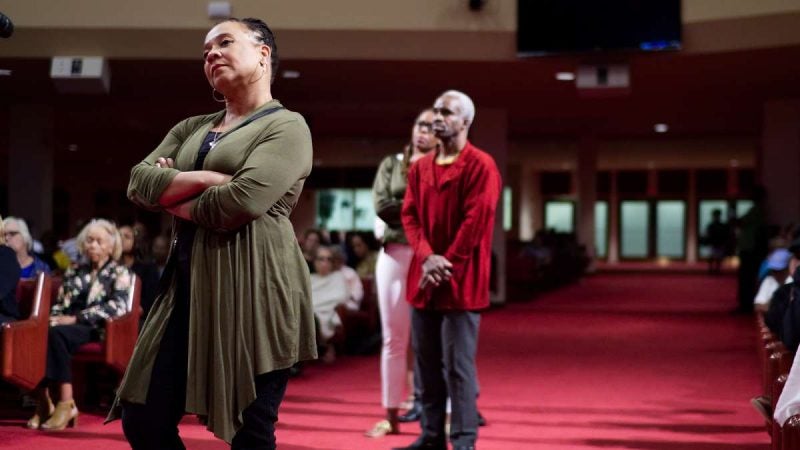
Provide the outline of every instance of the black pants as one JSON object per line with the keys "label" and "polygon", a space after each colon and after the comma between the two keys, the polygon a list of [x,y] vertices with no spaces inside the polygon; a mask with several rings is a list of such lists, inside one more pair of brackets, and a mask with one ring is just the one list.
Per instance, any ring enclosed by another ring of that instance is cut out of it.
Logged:
{"label": "black pants", "polygon": [[412,343],[415,353],[417,369],[421,383],[422,416],[421,420],[422,438],[430,442],[446,442],[444,432],[447,396],[451,398],[451,415],[450,440],[454,446],[474,446],[478,433],[477,394],[477,379],[475,363],[480,317],[480,313],[468,311],[438,311],[414,309],[412,313]]}
{"label": "black pants", "polygon": [[11,322],[19,320],[15,317],[13,317],[9,315],[5,315],[1,313],[0,314],[0,325]]}
{"label": "black pants", "polygon": [[[122,421],[124,433],[133,450],[162,450],[185,449],[178,432],[178,425],[185,411],[188,356],[189,308],[188,274],[179,272],[178,289],[176,295],[176,303],[163,336],[152,371],[150,384],[145,405],[122,402]],[[255,378],[257,399],[243,411],[243,425],[234,437],[232,443],[232,449],[276,449],[274,423],[278,420],[278,409],[284,395],[288,380],[288,368],[260,375]]]}
{"label": "black pants", "polygon": [[47,354],[47,362],[44,382],[48,381],[69,383],[71,380],[71,359],[73,354],[83,345],[93,340],[97,336],[93,327],[81,324],[74,324],[72,325],[62,325],[52,326],[48,329]]}

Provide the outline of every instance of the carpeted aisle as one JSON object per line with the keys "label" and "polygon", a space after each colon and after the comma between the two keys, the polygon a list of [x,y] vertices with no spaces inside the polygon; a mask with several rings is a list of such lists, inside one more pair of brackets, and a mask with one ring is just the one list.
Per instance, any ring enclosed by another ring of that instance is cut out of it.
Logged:
{"label": "carpeted aisle", "polygon": [[[549,449],[742,450],[767,450],[769,440],[760,419],[747,402],[759,387],[753,318],[729,315],[734,306],[735,282],[733,277],[710,278],[702,275],[617,275],[599,275],[529,302],[515,303],[484,315],[479,356],[481,391],[480,408],[490,424],[481,429],[478,447],[486,450]],[[404,426],[402,435],[376,439],[363,438],[363,432],[380,418],[378,357],[343,357],[331,366],[311,365],[300,378],[292,380],[282,409],[278,435],[280,450],[340,449],[386,449],[411,442],[418,431],[416,424]],[[6,406],[0,422],[0,447],[7,449],[47,449],[76,448],[83,450],[126,448],[119,422],[103,427],[101,414],[83,414],[79,428],[51,435],[22,429],[22,416]],[[193,418],[187,418],[181,428],[188,449],[223,449],[227,446],[212,438]]]}

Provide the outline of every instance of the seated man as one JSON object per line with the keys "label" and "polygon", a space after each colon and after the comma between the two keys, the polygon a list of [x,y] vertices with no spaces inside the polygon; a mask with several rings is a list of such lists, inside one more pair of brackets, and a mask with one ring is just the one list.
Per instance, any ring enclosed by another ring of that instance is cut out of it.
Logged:
{"label": "seated man", "polygon": [[766,263],[768,274],[763,280],[754,299],[754,308],[758,311],[766,312],[769,308],[770,300],[777,289],[784,284],[789,276],[789,262],[792,256],[790,252],[782,247],[773,251],[768,257]]}
{"label": "seated man", "polygon": [[335,350],[330,341],[336,334],[341,325],[341,320],[335,308],[340,304],[348,304],[350,295],[344,275],[341,271],[334,270],[333,259],[333,252],[329,247],[321,246],[317,249],[314,261],[315,273],[311,273],[312,305],[318,325],[318,345],[326,348],[321,359],[328,363],[335,361]]}

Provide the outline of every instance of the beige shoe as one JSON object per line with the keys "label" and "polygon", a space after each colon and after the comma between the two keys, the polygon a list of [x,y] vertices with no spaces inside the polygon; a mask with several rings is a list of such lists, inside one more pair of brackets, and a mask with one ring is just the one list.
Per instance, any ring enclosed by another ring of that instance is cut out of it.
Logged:
{"label": "beige shoe", "polygon": [[29,419],[26,425],[28,429],[39,429],[43,422],[49,420],[53,413],[55,408],[51,400],[48,397],[46,403],[40,400],[37,405],[36,410],[34,416]]}
{"label": "beige shoe", "polygon": [[79,412],[75,404],[74,400],[70,400],[60,402],[56,405],[55,410],[50,419],[41,425],[41,430],[53,431],[62,430],[68,426],[71,427],[77,426]]}
{"label": "beige shoe", "polygon": [[379,438],[383,437],[388,434],[399,434],[399,429],[396,423],[393,427],[389,420],[383,420],[376,423],[373,428],[365,432],[365,436],[372,438]]}

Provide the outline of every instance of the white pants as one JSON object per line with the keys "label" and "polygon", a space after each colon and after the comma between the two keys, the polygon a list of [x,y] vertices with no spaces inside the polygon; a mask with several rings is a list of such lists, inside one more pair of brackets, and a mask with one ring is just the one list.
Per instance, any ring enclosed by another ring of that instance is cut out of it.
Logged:
{"label": "white pants", "polygon": [[398,408],[404,399],[404,393],[407,381],[407,352],[410,339],[410,319],[411,307],[406,300],[406,288],[408,271],[413,255],[413,249],[408,245],[392,243],[385,246],[378,255],[375,274],[375,281],[382,327],[383,341],[381,357],[382,403],[384,408]]}

